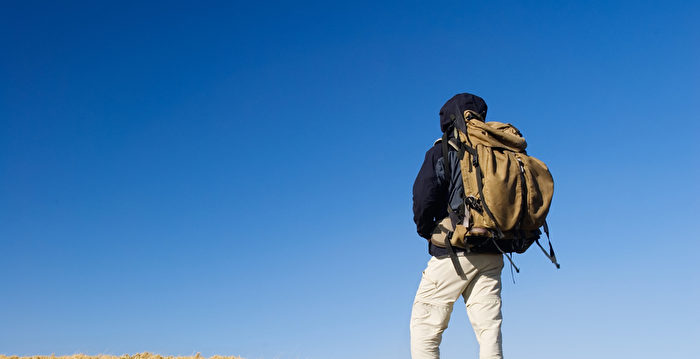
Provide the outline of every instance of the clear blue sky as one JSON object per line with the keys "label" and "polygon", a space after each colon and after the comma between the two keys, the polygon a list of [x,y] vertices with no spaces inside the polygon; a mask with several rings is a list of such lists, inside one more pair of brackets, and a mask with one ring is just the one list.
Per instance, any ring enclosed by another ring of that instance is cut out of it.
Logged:
{"label": "clear blue sky", "polygon": [[[700,35],[698,3],[657,1],[593,2],[293,2],[70,2],[4,1],[0,15],[0,353],[22,355],[88,353],[228,354],[254,358],[408,358],[410,305],[429,255],[412,222],[411,187],[425,152],[439,134],[438,109],[457,92],[476,92],[488,102],[490,120],[515,123],[529,140],[529,153],[548,163],[557,183],[549,222],[562,267],[558,272],[536,248],[515,258],[522,269],[514,285],[504,271],[504,348],[508,358],[688,358],[697,356],[700,315],[698,214],[700,210]],[[446,358],[476,356],[477,347],[462,306],[458,303],[442,346]]]}

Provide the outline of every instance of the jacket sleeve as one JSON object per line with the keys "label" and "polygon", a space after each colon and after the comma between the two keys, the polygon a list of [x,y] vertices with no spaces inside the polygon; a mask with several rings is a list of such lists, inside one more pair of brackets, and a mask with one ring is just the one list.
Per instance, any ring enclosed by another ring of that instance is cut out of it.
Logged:
{"label": "jacket sleeve", "polygon": [[444,179],[444,175],[441,145],[438,143],[429,150],[427,152],[422,166],[413,185],[413,205],[414,221],[417,227],[417,231],[420,236],[424,238],[429,239],[436,223],[447,215],[446,207],[447,207],[448,188]]}

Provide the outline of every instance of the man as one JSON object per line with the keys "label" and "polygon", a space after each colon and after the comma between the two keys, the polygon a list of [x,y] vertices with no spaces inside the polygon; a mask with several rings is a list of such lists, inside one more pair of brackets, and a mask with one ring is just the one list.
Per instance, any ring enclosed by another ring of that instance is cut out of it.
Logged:
{"label": "man", "polygon": [[[480,347],[480,358],[502,358],[501,329],[501,273],[503,266],[503,257],[501,253],[468,253],[463,249],[452,247],[464,275],[458,273],[450,257],[448,248],[440,247],[430,242],[431,235],[435,230],[437,222],[448,216],[448,203],[455,212],[461,203],[464,193],[457,151],[448,146],[449,168],[445,168],[442,143],[437,142],[428,150],[413,187],[413,204],[414,218],[419,236],[428,239],[428,250],[431,257],[423,274],[413,305],[410,326],[412,359],[439,358],[439,348],[443,332],[447,327],[454,303],[459,297],[463,298],[469,318]],[[456,95],[445,103],[440,112],[440,125],[443,132],[447,131],[453,124],[454,119],[464,119],[464,111],[471,110],[485,120],[488,107],[482,98],[468,93]]]}

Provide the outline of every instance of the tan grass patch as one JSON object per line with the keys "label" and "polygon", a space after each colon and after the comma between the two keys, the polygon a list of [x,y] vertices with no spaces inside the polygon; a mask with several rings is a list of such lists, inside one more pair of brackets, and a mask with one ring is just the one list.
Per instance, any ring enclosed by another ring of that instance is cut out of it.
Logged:
{"label": "tan grass patch", "polygon": [[237,356],[225,356],[215,355],[208,358],[202,356],[198,353],[194,356],[163,356],[146,352],[142,353],[138,353],[133,355],[125,354],[120,356],[108,355],[97,355],[93,356],[91,355],[77,354],[65,356],[57,356],[53,355],[49,356],[12,356],[0,355],[0,359],[244,359]]}

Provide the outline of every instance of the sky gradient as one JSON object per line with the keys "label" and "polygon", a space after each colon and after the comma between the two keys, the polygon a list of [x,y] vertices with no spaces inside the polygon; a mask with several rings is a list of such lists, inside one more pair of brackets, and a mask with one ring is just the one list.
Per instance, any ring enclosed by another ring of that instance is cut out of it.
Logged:
{"label": "sky gradient", "polygon": [[[504,269],[504,353],[510,358],[688,358],[696,356],[700,321],[697,255],[700,237],[694,227],[700,212],[700,45],[698,2],[627,1],[559,2],[243,2],[2,2],[0,16],[0,353],[19,355],[97,353],[224,354],[254,358],[409,358],[408,324],[412,300],[429,254],[412,221],[411,187],[427,149],[440,134],[438,112],[444,102],[457,92],[473,92],[487,100],[489,120],[514,123],[528,140],[528,152],[548,164],[555,180],[555,194],[548,221],[562,269],[556,270],[536,248],[514,258],[521,269],[514,282]],[[476,356],[478,346],[459,301],[441,346],[445,358]]]}

